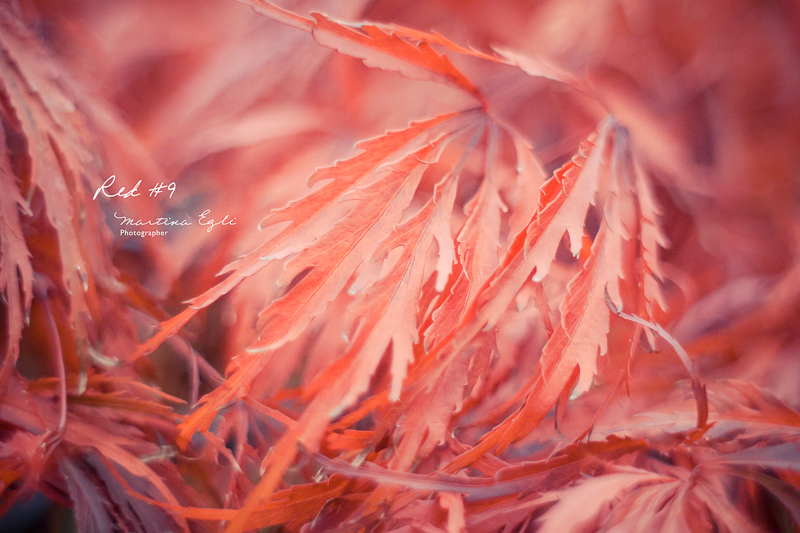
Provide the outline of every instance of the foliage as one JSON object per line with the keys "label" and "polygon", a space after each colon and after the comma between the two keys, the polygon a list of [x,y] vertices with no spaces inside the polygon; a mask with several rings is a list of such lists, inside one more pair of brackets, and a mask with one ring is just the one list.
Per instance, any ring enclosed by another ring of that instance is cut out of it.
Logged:
{"label": "foliage", "polygon": [[[800,13],[795,6],[732,0],[694,6],[621,0],[520,2],[497,6],[409,3],[400,11],[389,2],[296,3],[289,9],[261,0],[210,2],[53,3],[42,1],[0,7],[2,154],[0,158],[0,334],[0,513],[19,513],[19,502],[37,492],[73,510],[80,531],[538,531],[796,531],[800,525],[800,334],[800,220],[798,180],[800,165]],[[167,230],[162,234],[126,236],[127,220]]]}

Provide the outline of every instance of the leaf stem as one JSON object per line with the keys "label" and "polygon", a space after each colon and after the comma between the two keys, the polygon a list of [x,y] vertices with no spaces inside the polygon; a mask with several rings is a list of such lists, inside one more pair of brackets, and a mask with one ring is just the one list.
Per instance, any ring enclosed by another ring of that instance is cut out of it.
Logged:
{"label": "leaf stem", "polygon": [[610,310],[621,318],[643,326],[650,329],[670,344],[687,370],[690,375],[692,383],[692,390],[696,400],[697,406],[697,425],[698,429],[702,429],[706,426],[708,418],[708,403],[705,384],[700,377],[695,363],[676,339],[658,324],[644,319],[636,315],[625,313],[613,303],[606,287],[605,292],[606,302]]}
{"label": "leaf stem", "polygon": [[46,313],[46,324],[48,336],[53,344],[53,355],[59,380],[59,401],[60,415],[57,427],[48,440],[48,452],[60,442],[66,427],[67,419],[67,401],[66,374],[60,337],[50,303],[48,289],[53,286],[52,280],[41,274],[35,272],[34,277],[33,291],[36,298],[41,301]]}

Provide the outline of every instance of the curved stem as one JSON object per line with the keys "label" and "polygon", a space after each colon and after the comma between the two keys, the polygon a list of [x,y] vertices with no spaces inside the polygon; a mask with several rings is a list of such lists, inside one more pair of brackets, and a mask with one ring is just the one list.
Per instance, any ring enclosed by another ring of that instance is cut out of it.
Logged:
{"label": "curved stem", "polygon": [[708,402],[705,384],[700,377],[695,363],[675,338],[671,335],[658,324],[624,312],[615,306],[606,290],[605,294],[607,305],[611,311],[621,318],[649,328],[670,344],[687,370],[691,377],[693,393],[695,397],[697,405],[697,427],[701,429],[705,428],[708,418]]}
{"label": "curved stem", "polygon": [[50,303],[48,289],[52,286],[52,282],[44,275],[35,272],[33,290],[34,296],[43,304],[46,315],[47,334],[52,343],[53,356],[55,361],[57,377],[59,378],[59,404],[60,414],[58,424],[56,429],[48,440],[48,445],[51,449],[60,442],[66,427],[67,419],[67,399],[66,374],[60,337]]}

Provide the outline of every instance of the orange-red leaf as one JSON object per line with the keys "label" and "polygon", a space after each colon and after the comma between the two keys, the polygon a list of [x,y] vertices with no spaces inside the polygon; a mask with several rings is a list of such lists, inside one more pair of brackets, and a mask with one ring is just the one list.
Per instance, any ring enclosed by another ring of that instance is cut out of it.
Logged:
{"label": "orange-red leaf", "polygon": [[[366,24],[356,27],[337,22],[319,13],[312,13],[313,21],[273,5],[263,0],[243,0],[257,8],[257,11],[282,22],[311,32],[317,42],[322,45],[336,50],[341,53],[362,59],[367,66],[398,72],[403,75],[412,79],[447,81],[471,94],[484,104],[486,100],[474,84],[452,65],[449,59],[435,51],[429,44],[427,36],[421,32],[395,32],[394,28]],[[431,35],[430,40],[438,44],[449,42],[436,35]],[[416,44],[401,35],[405,34],[414,39]]]}

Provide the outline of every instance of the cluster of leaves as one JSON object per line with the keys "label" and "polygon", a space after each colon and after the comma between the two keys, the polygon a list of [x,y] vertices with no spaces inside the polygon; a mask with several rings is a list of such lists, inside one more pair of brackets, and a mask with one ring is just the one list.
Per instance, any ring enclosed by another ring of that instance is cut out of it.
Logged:
{"label": "cluster of leaves", "polygon": [[[260,0],[194,9],[188,4],[61,7],[1,8],[3,156],[0,162],[0,289],[3,293],[0,395],[0,487],[3,513],[36,490],[73,509],[81,531],[248,531],[272,527],[293,531],[791,531],[800,528],[800,397],[797,393],[800,301],[800,218],[796,182],[800,128],[797,35],[775,21],[800,18],[792,9],[725,1],[668,17],[666,3],[596,2],[543,2],[531,11],[508,6],[542,36],[476,51],[435,33],[389,23],[348,24],[319,13],[303,14]],[[109,231],[116,210],[150,221],[167,208],[187,212],[200,204],[236,213],[237,225],[173,230],[174,238],[122,239]],[[109,174],[178,185],[176,199],[93,197]],[[514,40],[490,24],[462,15],[468,42]],[[761,46],[772,62],[742,73],[740,56],[718,50],[735,37],[738,51]],[[388,18],[380,1],[367,7],[354,1],[342,17]],[[166,42],[126,31],[174,32]],[[368,138],[347,154],[340,145],[352,137]],[[110,47],[105,54],[85,45],[91,41]],[[756,74],[773,76],[767,90]],[[557,26],[566,15],[575,27]]]}

